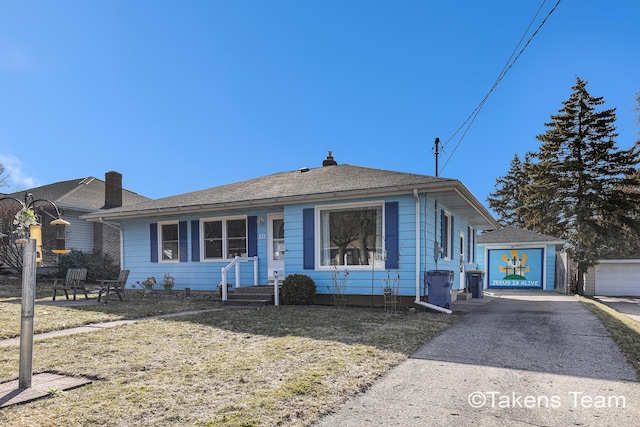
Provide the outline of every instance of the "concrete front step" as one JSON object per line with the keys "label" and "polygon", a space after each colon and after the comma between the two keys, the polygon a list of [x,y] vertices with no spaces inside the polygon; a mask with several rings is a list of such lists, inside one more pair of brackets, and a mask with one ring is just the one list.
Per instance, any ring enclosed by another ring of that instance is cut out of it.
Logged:
{"label": "concrete front step", "polygon": [[228,298],[224,305],[243,306],[251,306],[270,305],[274,304],[274,290],[273,286],[248,286],[246,287],[236,288],[228,293]]}
{"label": "concrete front step", "polygon": [[228,306],[259,306],[274,305],[273,300],[266,300],[244,299],[233,299],[231,298],[223,302],[223,305]]}
{"label": "concrete front step", "polygon": [[249,286],[236,288],[229,292],[229,295],[233,294],[236,295],[274,295],[274,286],[261,286]]}

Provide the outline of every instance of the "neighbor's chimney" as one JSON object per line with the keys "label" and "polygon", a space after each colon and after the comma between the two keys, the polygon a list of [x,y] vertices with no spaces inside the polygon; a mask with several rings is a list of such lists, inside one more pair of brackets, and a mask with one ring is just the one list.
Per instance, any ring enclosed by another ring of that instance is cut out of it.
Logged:
{"label": "neighbor's chimney", "polygon": [[108,209],[122,206],[122,174],[115,171],[110,171],[105,174],[105,203],[104,208]]}
{"label": "neighbor's chimney", "polygon": [[322,161],[324,162],[322,164],[324,168],[324,166],[328,166],[337,165],[337,163],[334,159],[332,155],[332,151],[328,151],[328,154],[326,159]]}

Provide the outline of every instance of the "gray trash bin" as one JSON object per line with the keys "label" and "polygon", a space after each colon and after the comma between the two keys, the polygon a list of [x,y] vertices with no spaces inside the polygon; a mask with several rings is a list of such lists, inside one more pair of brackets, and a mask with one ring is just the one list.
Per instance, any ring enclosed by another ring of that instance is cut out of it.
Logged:
{"label": "gray trash bin", "polygon": [[478,270],[469,270],[466,274],[467,281],[467,285],[472,295],[472,298],[483,298],[484,275],[484,271]]}
{"label": "gray trash bin", "polygon": [[451,306],[451,288],[453,283],[454,271],[448,270],[431,270],[424,273],[424,281],[428,291],[428,303],[449,309]]}

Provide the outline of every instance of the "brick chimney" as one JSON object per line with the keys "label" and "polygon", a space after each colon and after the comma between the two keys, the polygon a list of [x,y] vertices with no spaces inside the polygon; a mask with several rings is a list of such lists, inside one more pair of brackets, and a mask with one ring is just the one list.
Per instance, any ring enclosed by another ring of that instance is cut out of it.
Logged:
{"label": "brick chimney", "polygon": [[332,151],[328,151],[327,159],[323,160],[322,166],[328,166],[337,165],[337,163],[334,159],[332,153]]}
{"label": "brick chimney", "polygon": [[108,209],[122,206],[122,174],[115,171],[110,171],[105,174],[105,201],[104,208]]}

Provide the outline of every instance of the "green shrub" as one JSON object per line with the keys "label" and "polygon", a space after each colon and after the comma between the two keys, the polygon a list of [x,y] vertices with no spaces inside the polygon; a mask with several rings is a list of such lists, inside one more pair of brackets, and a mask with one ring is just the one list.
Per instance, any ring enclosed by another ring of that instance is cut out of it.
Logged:
{"label": "green shrub", "polygon": [[59,259],[57,277],[64,278],[68,269],[73,268],[87,268],[87,282],[97,282],[103,279],[117,279],[119,272],[119,268],[114,259],[108,254],[97,252],[83,252],[79,250],[72,250],[67,254],[61,255]]}
{"label": "green shrub", "polygon": [[286,304],[297,305],[306,305],[313,304],[315,299],[316,287],[314,280],[309,276],[301,274],[291,274],[286,277],[282,283],[282,289],[281,287],[282,296]]}

